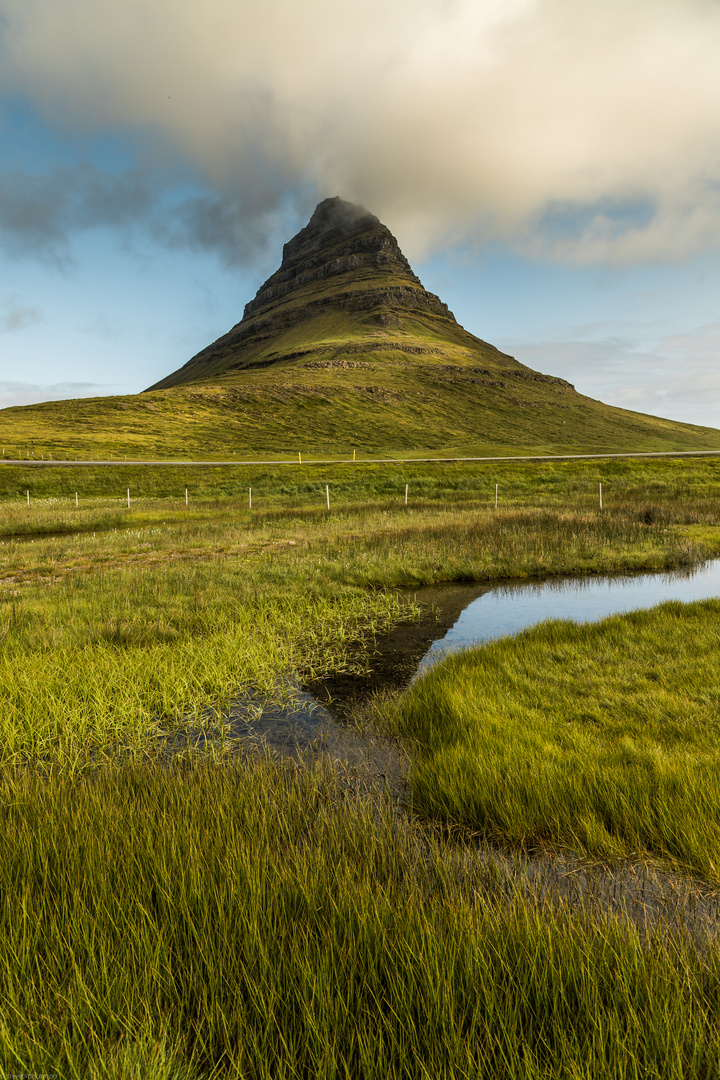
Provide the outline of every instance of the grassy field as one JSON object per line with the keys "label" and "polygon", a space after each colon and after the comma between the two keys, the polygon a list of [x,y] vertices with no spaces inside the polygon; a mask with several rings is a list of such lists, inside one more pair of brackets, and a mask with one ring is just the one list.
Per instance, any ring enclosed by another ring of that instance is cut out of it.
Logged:
{"label": "grassy field", "polygon": [[[275,695],[291,675],[305,682],[371,666],[374,637],[401,620],[416,618],[412,589],[426,583],[689,565],[720,551],[720,474],[714,462],[697,460],[507,466],[209,469],[192,473],[172,468],[0,468],[0,978],[0,1069],[85,1077],[672,1077],[711,1077],[720,1063],[717,949],[689,935],[681,919],[644,929],[589,900],[571,903],[536,888],[520,869],[477,850],[477,841],[432,824],[435,814],[480,832],[479,824],[433,798],[432,763],[465,737],[442,731],[437,717],[422,731],[424,679],[400,701],[415,757],[410,783],[416,813],[398,813],[391,800],[343,785],[335,765],[245,760],[219,741],[209,758],[185,753],[173,764],[155,752],[158,737],[195,721],[222,728],[222,706],[247,694]],[[554,648],[568,657],[567,681],[551,690],[570,701],[573,683],[607,656],[606,684],[622,656],[629,675],[607,707],[617,726],[604,729],[601,693],[585,692],[585,741],[573,753],[600,776],[613,740],[622,748],[610,779],[638,776],[638,794],[663,792],[674,817],[669,823],[617,798],[626,817],[591,834],[592,789],[583,805],[575,784],[557,804],[555,833],[487,828],[487,836],[504,844],[578,845],[595,857],[646,853],[715,880],[700,834],[718,826],[712,795],[715,606],[673,609],[578,632],[561,626],[489,647],[507,665],[504,702],[519,738],[533,679],[564,671],[549,658]],[[557,734],[548,715],[543,747],[571,747],[572,724]],[[641,753],[642,709],[654,701],[653,748]],[[706,799],[694,823],[681,815],[689,789]],[[458,806],[469,786],[451,777]],[[510,661],[522,654],[528,687]],[[690,857],[683,846],[693,826],[697,842]],[[523,775],[505,796],[517,803]]]}
{"label": "grassy field", "polygon": [[[183,499],[163,497],[162,491],[177,491],[179,477],[149,469],[145,483],[161,489],[124,507],[122,499],[90,493],[76,509],[73,490],[81,482],[143,490],[139,470],[80,474],[80,469],[34,471],[34,478],[55,485],[55,494],[23,501],[7,490],[0,517],[2,673],[0,761],[21,761],[40,755],[72,763],[107,746],[147,746],[162,731],[247,688],[268,693],[292,671],[307,681],[366,665],[372,636],[402,616],[402,604],[393,590],[444,581],[473,581],[543,574],[686,565],[717,549],[714,464],[693,462],[681,484],[672,463],[666,463],[666,497],[650,506],[637,497],[637,476],[620,473],[602,515],[595,502],[593,470],[579,465],[547,469],[545,484],[527,468],[503,479],[504,510],[493,510],[495,472],[447,467],[404,472],[414,497],[405,508],[403,487],[390,469],[333,470],[331,512],[326,511],[323,479],[296,472],[294,488],[285,472],[236,470],[222,480],[231,493],[211,495],[221,476],[210,474],[186,511]],[[253,486],[254,510],[232,496]],[[27,475],[0,474],[21,489]]]}

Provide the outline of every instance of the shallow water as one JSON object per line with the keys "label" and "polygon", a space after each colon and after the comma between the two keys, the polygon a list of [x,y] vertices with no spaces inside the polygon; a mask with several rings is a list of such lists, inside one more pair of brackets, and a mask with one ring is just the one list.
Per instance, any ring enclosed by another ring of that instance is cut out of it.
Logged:
{"label": "shallow water", "polygon": [[[328,680],[311,688],[312,694],[291,681],[280,699],[242,699],[204,728],[190,728],[164,741],[166,750],[205,749],[218,742],[219,732],[244,755],[269,753],[306,762],[329,762],[337,772],[341,787],[350,795],[390,797],[400,813],[407,809],[405,783],[410,764],[405,746],[341,721],[352,718],[361,702],[376,689],[407,686],[413,676],[451,651],[506,635],[550,618],[568,618],[583,622],[598,620],[610,614],[650,607],[667,600],[688,601],[720,596],[720,559],[699,567],[671,572],[507,582],[500,585],[451,585],[422,588],[408,595],[426,608],[426,618],[396,626],[392,632],[377,641],[369,675]],[[608,917],[632,924],[641,936],[683,933],[700,948],[715,948],[720,930],[720,897],[714,888],[634,859],[609,866],[590,865],[570,852],[512,852],[469,840],[458,846],[457,859],[487,868],[489,891],[505,895],[509,904],[520,894],[540,903],[566,905],[593,918]]]}
{"label": "shallow water", "polygon": [[418,672],[422,672],[449,653],[514,633],[548,619],[571,619],[578,622],[597,621],[609,615],[650,608],[664,601],[677,600],[686,602],[720,596],[720,558],[697,567],[659,573],[562,578],[507,583],[486,588],[468,604],[447,632],[433,642],[419,662]]}
{"label": "shallow water", "polygon": [[[161,740],[172,751],[216,743],[220,734],[247,749],[298,757],[310,753],[357,764],[370,753],[379,776],[397,769],[376,761],[383,740],[368,732],[360,734],[352,724],[364,702],[377,691],[406,687],[414,677],[451,652],[516,632],[551,617],[593,622],[609,614],[650,607],[667,600],[694,600],[720,596],[720,558],[697,567],[669,572],[524,580],[499,584],[449,585],[424,587],[404,595],[419,604],[426,614],[417,621],[399,623],[390,633],[376,640],[370,659],[370,670],[361,676],[341,675],[303,688],[291,681],[280,694],[269,699],[243,697],[217,717],[208,717],[199,729],[190,724],[183,735]],[[397,746],[391,756],[396,759],[400,750]]]}

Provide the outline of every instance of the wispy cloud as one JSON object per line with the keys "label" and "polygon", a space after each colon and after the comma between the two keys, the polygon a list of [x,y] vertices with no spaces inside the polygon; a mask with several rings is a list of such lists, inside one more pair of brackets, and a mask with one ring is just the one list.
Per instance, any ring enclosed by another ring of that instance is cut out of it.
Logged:
{"label": "wispy cloud", "polygon": [[24,303],[17,294],[12,294],[0,303],[0,331],[7,332],[17,331],[41,321],[43,317],[42,312],[35,306]]}
{"label": "wispy cloud", "polygon": [[44,384],[7,380],[0,380],[0,408],[32,404],[45,401],[85,397],[100,396],[106,394],[112,388],[106,385],[87,382],[64,382],[52,384]]}
{"label": "wispy cloud", "polygon": [[598,336],[587,339],[569,337],[539,342],[514,342],[511,349],[520,361],[540,370],[567,378],[580,392],[619,407],[713,427],[720,427],[720,322],[695,328],[683,334],[651,341],[641,341],[633,337]]}

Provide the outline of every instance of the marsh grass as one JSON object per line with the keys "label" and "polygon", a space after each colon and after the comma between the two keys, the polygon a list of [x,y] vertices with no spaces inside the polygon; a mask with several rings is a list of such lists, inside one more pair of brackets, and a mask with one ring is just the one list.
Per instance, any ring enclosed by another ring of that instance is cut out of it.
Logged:
{"label": "marsh grass", "polygon": [[[80,532],[3,545],[0,612],[0,762],[38,757],[78,764],[86,753],[120,745],[144,747],[158,732],[248,692],[270,694],[291,675],[308,682],[350,670],[363,671],[373,639],[400,619],[413,617],[412,606],[391,590],[445,581],[467,581],[566,572],[670,567],[695,562],[712,548],[638,516],[581,511],[523,510],[492,511],[428,503],[405,512],[383,502],[339,505],[334,513],[280,507],[252,514],[224,504],[174,514],[151,498],[130,513],[125,528]],[[52,507],[41,520],[53,525]]]}
{"label": "marsh grass", "polygon": [[366,596],[349,588],[338,596],[311,586],[295,595],[287,586],[219,560],[190,570],[174,567],[139,573],[128,571],[69,576],[49,591],[37,586],[0,607],[0,699],[2,703],[0,758],[4,762],[33,758],[61,761],[67,768],[106,748],[143,748],[159,734],[188,719],[197,720],[211,706],[218,708],[249,691],[272,696],[290,675],[309,681],[334,672],[363,670],[363,644],[408,613],[394,594],[376,591]]}
{"label": "marsh grass", "polygon": [[493,862],[466,863],[442,837],[396,817],[381,803],[346,799],[329,769],[309,771],[267,762],[252,769],[190,762],[172,767],[105,767],[80,777],[6,774],[0,794],[0,975],[4,988],[0,1062],[4,1071],[58,1072],[62,1077],[321,1077],[504,1077],[683,1078],[712,1076],[717,1068],[720,985],[716,951],[698,953],[681,933],[648,937],[590,907],[573,911],[560,902],[536,901]]}
{"label": "marsh grass", "polygon": [[410,779],[415,807],[494,840],[531,848],[538,845],[573,849],[595,859],[647,856],[665,861],[716,884],[720,881],[720,808],[718,719],[720,703],[720,599],[687,604],[670,602],[651,610],[610,617],[595,625],[552,621],[505,639],[449,657],[418,680],[398,705],[397,723],[419,749]]}
{"label": "marsh grass", "polygon": [[[162,762],[154,747],[186,724],[220,723],[228,702],[249,694],[278,694],[291,677],[308,681],[369,666],[375,637],[413,612],[413,587],[435,582],[669,567],[693,563],[720,550],[717,474],[709,464],[693,462],[682,475],[667,463],[618,473],[602,515],[594,503],[595,472],[575,467],[505,473],[501,510],[490,506],[495,472],[450,467],[317,473],[210,469],[196,473],[188,511],[181,470],[103,471],[63,469],[0,471],[0,852],[0,1069],[96,1079],[335,1077],[684,1078],[713,1076],[719,1063],[717,950],[712,938],[699,944],[679,919],[648,933],[602,906],[540,892],[500,860],[473,858],[470,846],[395,809],[390,799],[362,797],[338,781],[338,770],[268,761],[250,766],[215,739],[207,757]],[[710,727],[692,743],[679,720],[677,743],[705,784]],[[713,674],[709,612],[695,616],[707,641],[697,717]],[[662,854],[691,869],[701,865],[702,845],[689,860],[667,842]],[[683,664],[678,660],[679,698],[670,687],[657,708],[681,707]],[[639,741],[643,721],[629,708],[623,738]],[[449,817],[415,786],[415,808]],[[29,474],[45,487],[23,505]],[[616,853],[634,846],[607,829]],[[116,487],[133,489],[131,510],[123,506]],[[332,482],[332,513],[323,510],[325,482]],[[430,769],[435,745],[427,744],[418,761]],[[570,655],[588,656],[587,642],[567,647]],[[412,482],[410,506],[401,506],[405,482]],[[638,776],[653,774],[636,753]],[[448,788],[462,797],[463,777]],[[253,485],[253,513],[244,500]]]}

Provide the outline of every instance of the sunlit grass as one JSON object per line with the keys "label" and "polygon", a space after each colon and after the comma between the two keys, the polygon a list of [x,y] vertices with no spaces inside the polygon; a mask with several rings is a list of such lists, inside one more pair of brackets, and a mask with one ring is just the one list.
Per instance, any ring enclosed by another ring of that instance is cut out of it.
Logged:
{"label": "sunlit grass", "polygon": [[[432,769],[445,753],[472,754],[461,726],[413,714],[427,702],[416,685],[403,707],[409,746],[418,745],[410,798],[420,819],[349,787],[327,768],[241,762],[218,741],[207,758],[161,763],[152,747],[190,719],[220,725],[229,701],[251,694],[278,695],[291,676],[305,682],[371,665],[374,637],[413,613],[409,599],[420,584],[566,573],[667,568],[691,564],[720,550],[720,485],[709,463],[662,462],[602,473],[606,507],[597,506],[597,465],[505,471],[447,466],[329,472],[204,470],[194,474],[194,487],[178,470],[0,470],[0,1069],[84,1078],[369,1078],[705,1078],[717,1072],[719,987],[716,948],[692,942],[681,921],[661,920],[655,935],[591,902],[574,905],[538,895],[524,877],[427,824],[435,814],[510,845],[573,846],[597,857],[646,853],[710,878],[717,825],[714,782],[716,608],[667,609],[661,623],[630,621],[603,642],[561,627],[524,637],[524,667],[512,666],[516,643],[497,644],[500,674],[476,685],[472,664],[437,687],[458,708],[495,701],[508,739],[498,743],[516,766],[494,790],[504,829],[463,815],[477,780],[472,768],[436,783]],[[554,728],[554,700],[578,704],[573,723]],[[529,714],[545,717],[541,747],[523,726]],[[605,779],[602,830],[594,825],[599,776]],[[556,811],[551,830],[540,828],[543,795]],[[28,509],[25,494],[30,475],[37,480]],[[629,777],[638,797],[622,794]],[[500,506],[491,505],[499,475]]]}
{"label": "sunlit grass", "polygon": [[648,857],[665,860],[715,883],[720,883],[720,599],[685,605],[675,602],[586,625],[551,621],[510,638],[452,655],[418,680],[398,705],[398,723],[419,749],[410,781],[416,808],[469,829],[489,839],[529,847],[540,845],[571,848],[591,858]]}

